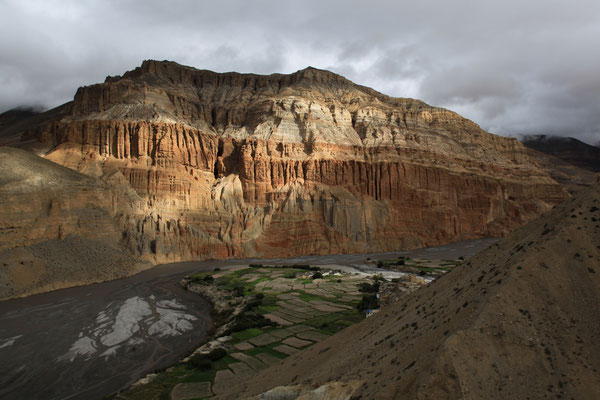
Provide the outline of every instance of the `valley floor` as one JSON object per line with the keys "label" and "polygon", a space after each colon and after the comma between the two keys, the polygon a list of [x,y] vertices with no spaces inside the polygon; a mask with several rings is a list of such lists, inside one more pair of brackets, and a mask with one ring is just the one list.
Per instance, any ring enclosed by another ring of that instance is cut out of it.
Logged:
{"label": "valley floor", "polygon": [[[179,400],[208,398],[221,393],[261,371],[364,319],[379,308],[379,302],[389,302],[428,283],[461,263],[456,260],[429,260],[400,257],[391,259],[379,258],[374,260],[369,257],[364,264],[344,265],[274,265],[252,264],[192,274],[183,282],[187,289],[209,299],[219,326],[212,339],[181,362],[158,374],[151,374],[137,383],[129,390],[117,395],[114,399],[140,400],[170,398]],[[412,270],[410,272],[398,272],[391,268]]]}
{"label": "valley floor", "polygon": [[[128,278],[97,284],[72,288],[0,302],[0,399],[99,399],[130,385],[153,370],[165,368],[183,358],[206,340],[206,334],[212,323],[210,317],[210,305],[196,294],[183,290],[178,283],[185,276],[196,271],[208,271],[252,263],[329,265],[333,264],[357,267],[365,272],[377,269],[376,265],[366,264],[366,259],[392,259],[400,256],[445,259],[467,258],[494,243],[496,239],[486,239],[406,252],[375,254],[353,254],[297,257],[293,259],[205,261],[170,264],[156,267]],[[149,327],[162,320],[185,326],[189,322],[193,327],[174,336],[160,336]],[[98,350],[80,354],[79,350],[91,350],[83,342]],[[117,350],[110,354],[105,351],[117,346]],[[303,321],[293,324],[312,326]],[[184,318],[171,319],[174,314]],[[248,342],[251,338],[235,340]],[[318,333],[326,333],[313,326]],[[172,310],[165,314],[163,308]],[[129,332],[124,337],[118,333]],[[150,310],[149,315],[145,311],[147,306]],[[136,315],[144,318],[131,318]],[[131,313],[135,310],[144,312]]]}

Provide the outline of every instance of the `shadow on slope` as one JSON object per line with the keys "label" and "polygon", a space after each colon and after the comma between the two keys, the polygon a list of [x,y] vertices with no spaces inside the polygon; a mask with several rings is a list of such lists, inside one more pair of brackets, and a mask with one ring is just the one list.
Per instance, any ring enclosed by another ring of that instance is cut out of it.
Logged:
{"label": "shadow on slope", "polygon": [[534,135],[530,136],[526,136],[521,140],[525,146],[555,157],[575,166],[594,172],[600,172],[600,148],[596,146],[590,145],[571,137],[550,136],[542,135]]}
{"label": "shadow on slope", "polygon": [[127,194],[118,193],[104,182],[59,165],[23,150],[5,147],[0,149],[0,197],[2,204],[0,208],[0,299],[15,297],[61,288],[102,281],[127,276],[149,267],[149,263],[141,263],[120,247],[121,233],[115,222],[114,214],[127,200]]}

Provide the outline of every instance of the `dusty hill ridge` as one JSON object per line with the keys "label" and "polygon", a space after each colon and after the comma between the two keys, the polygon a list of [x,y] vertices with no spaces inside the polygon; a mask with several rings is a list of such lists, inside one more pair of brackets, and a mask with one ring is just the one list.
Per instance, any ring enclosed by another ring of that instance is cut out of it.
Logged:
{"label": "dusty hill ridge", "polygon": [[0,114],[0,130],[3,130],[5,127],[10,126],[22,120],[36,115],[41,112],[34,108],[22,107],[16,107]]}
{"label": "dusty hill ridge", "polygon": [[54,162],[98,178],[117,170],[124,178],[117,183],[125,190],[133,189],[143,200],[143,211],[120,213],[117,222],[122,234],[121,244],[133,254],[157,262],[204,258],[293,256],[299,254],[398,250],[479,237],[504,235],[565,199],[568,194],[547,174],[533,164],[519,141],[489,134],[458,114],[411,99],[393,99],[329,72],[310,68],[288,75],[219,74],[167,62],[145,61],[142,66],[119,77],[109,77],[104,83],[79,88],[73,102],[0,131],[0,142],[30,148]]}
{"label": "dusty hill ridge", "polygon": [[276,386],[304,384],[314,388],[326,383],[360,381],[361,385],[352,398],[373,399],[452,399],[561,398],[594,399],[600,397],[600,347],[596,344],[600,326],[600,185],[595,185],[476,256],[464,265],[363,322],[351,327],[270,369],[233,389],[221,398],[236,399],[256,395]]}
{"label": "dusty hill ridge", "polygon": [[574,193],[597,182],[600,170],[600,148],[589,145],[573,138],[540,135],[522,137],[522,142],[527,148],[527,153],[537,165],[549,173],[551,177],[570,193]]}
{"label": "dusty hill ridge", "polygon": [[555,157],[578,167],[583,168],[596,173],[600,172],[600,147],[590,145],[571,137],[564,137],[541,135],[526,136],[521,140],[525,146]]}
{"label": "dusty hill ridge", "polygon": [[0,299],[25,295],[71,286],[114,279],[132,274],[150,266],[136,260],[118,245],[122,236],[117,223],[119,212],[133,213],[140,200],[134,192],[114,188],[114,182],[124,178],[117,172],[100,180],[62,166],[23,150],[5,147],[0,149],[0,198],[2,202],[0,209]]}

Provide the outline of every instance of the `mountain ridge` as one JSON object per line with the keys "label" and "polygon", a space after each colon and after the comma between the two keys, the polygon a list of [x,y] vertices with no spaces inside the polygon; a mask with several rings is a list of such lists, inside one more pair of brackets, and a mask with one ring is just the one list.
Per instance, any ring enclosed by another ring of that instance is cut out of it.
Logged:
{"label": "mountain ridge", "polygon": [[[193,74],[200,76],[208,76],[213,79],[217,78],[225,80],[229,77],[232,81],[243,82],[255,81],[265,86],[268,83],[278,83],[279,88],[303,81],[317,83],[321,84],[334,82],[347,87],[357,88],[369,94],[379,98],[388,100],[392,103],[396,100],[410,100],[425,103],[417,99],[388,96],[369,87],[357,84],[337,73],[324,69],[317,68],[310,66],[289,74],[279,73],[266,74],[242,73],[233,71],[227,72],[218,72],[186,66],[172,61],[165,60],[161,61],[148,59],[143,61],[141,66],[118,76],[111,76],[107,77],[104,83],[114,82],[120,79],[138,77],[144,73],[153,73],[158,74],[174,70],[175,69],[188,71]],[[166,73],[167,77],[173,75]]]}
{"label": "mountain ridge", "polygon": [[600,172],[600,147],[588,144],[572,137],[553,136],[543,135],[529,135],[523,137],[522,141],[525,146],[544,153],[553,156],[578,167],[583,168],[596,173]]}

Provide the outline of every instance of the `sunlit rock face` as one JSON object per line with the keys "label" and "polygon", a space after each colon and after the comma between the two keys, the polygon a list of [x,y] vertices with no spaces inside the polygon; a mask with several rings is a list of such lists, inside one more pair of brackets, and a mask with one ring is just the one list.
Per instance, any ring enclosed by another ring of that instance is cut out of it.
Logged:
{"label": "sunlit rock face", "polygon": [[183,66],[170,62],[145,61],[142,66],[119,77],[108,77],[105,83],[79,88],[72,103],[50,114],[46,120],[21,132],[21,140],[36,142],[36,149],[45,148],[47,159],[104,180],[123,191],[134,189],[140,200],[113,216],[121,233],[121,245],[134,254],[156,262],[205,258],[290,256],[294,255],[399,250],[479,237],[505,235],[563,200],[567,194],[556,182],[532,163],[519,141],[490,134],[458,114],[411,99],[391,98],[332,73],[310,68],[288,75],[221,74]]}

